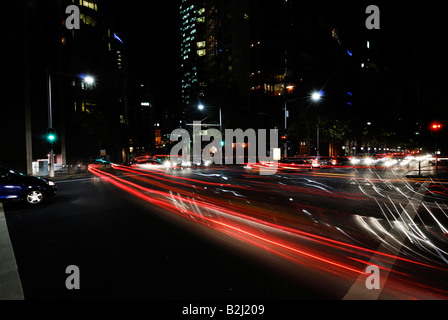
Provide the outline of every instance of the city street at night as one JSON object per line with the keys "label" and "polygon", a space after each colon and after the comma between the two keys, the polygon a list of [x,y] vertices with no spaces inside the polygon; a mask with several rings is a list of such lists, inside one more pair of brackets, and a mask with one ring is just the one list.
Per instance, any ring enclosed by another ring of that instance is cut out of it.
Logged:
{"label": "city street at night", "polygon": [[[332,318],[353,313],[358,317],[379,311],[383,303],[407,301],[394,311],[410,311],[415,301],[448,301],[448,131],[446,17],[448,2],[428,1],[415,5],[405,1],[207,0],[132,1],[104,0],[16,0],[3,3],[4,93],[9,99],[0,105],[0,309],[15,300],[22,302],[141,301],[147,312],[138,316],[160,319],[243,318],[272,319],[298,319],[328,311]],[[116,309],[94,303],[101,313]],[[433,307],[425,304],[424,311],[433,312]]]}
{"label": "city street at night", "polygon": [[[266,177],[259,176],[249,167],[227,167],[167,169],[162,165],[121,166],[115,165],[108,169],[90,166],[91,175],[78,179],[58,181],[59,195],[38,209],[31,209],[17,203],[5,205],[5,212],[26,299],[90,298],[157,299],[239,299],[445,299],[448,293],[446,258],[446,204],[435,199],[428,186],[436,182],[424,178],[412,179],[404,178],[405,169],[381,170],[373,168],[357,168],[299,169]],[[65,287],[65,268],[70,265],[79,266],[81,276],[81,290],[68,291]],[[368,290],[365,286],[367,265],[380,266],[381,290]]]}

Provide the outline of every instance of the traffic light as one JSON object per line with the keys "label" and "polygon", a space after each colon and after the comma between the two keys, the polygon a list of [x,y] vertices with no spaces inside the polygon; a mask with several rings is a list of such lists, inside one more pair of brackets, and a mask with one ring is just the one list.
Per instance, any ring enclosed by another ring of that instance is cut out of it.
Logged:
{"label": "traffic light", "polygon": [[56,140],[56,134],[54,129],[53,128],[49,128],[47,131],[46,139],[49,145],[49,146],[53,146]]}
{"label": "traffic light", "polygon": [[286,143],[287,141],[287,135],[285,134],[284,133],[281,137],[281,139],[282,143]]}

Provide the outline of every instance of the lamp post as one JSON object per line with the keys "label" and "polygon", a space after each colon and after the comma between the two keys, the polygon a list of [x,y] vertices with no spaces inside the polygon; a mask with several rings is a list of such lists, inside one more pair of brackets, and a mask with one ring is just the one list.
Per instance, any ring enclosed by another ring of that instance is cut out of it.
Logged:
{"label": "lamp post", "polygon": [[[320,137],[319,122],[319,118],[318,116],[317,125],[317,131],[316,135],[317,137],[316,148],[317,160],[319,160],[320,154]],[[316,102],[316,103],[320,101],[322,99],[323,95],[324,94],[320,91],[318,92],[314,92],[311,96],[312,101]]]}
{"label": "lamp post", "polygon": [[[47,138],[50,146],[49,149],[49,177],[53,178],[55,176],[54,169],[54,150],[53,145],[56,139],[54,132],[53,123],[53,116],[52,95],[52,74],[55,74],[64,76],[75,77],[83,79],[87,84],[92,85],[95,83],[95,79],[91,76],[81,76],[73,74],[67,73],[47,71],[48,89],[48,134]],[[61,153],[65,154],[65,142]]]}
{"label": "lamp post", "polygon": [[[309,96],[298,98],[290,100],[285,100],[284,106],[285,116],[285,133],[287,133],[288,128],[288,124],[287,119],[289,116],[288,108],[287,107],[287,103],[290,102],[296,101],[302,99],[309,99],[313,102],[316,103],[320,101],[323,97],[323,92],[321,91],[315,91],[317,92],[312,92]],[[319,157],[319,126],[317,123],[317,154]],[[287,140],[285,143],[284,157],[286,158],[287,156]]]}
{"label": "lamp post", "polygon": [[[206,107],[217,108],[219,109],[219,124],[221,135],[222,133],[222,111],[221,106],[208,106]],[[202,111],[206,108],[203,104],[199,104],[198,107],[199,110]],[[213,125],[207,125],[210,126],[215,126]]]}

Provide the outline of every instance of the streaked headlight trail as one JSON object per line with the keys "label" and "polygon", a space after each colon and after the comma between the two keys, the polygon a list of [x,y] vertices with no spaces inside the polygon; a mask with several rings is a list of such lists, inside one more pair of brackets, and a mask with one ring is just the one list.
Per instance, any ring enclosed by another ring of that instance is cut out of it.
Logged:
{"label": "streaked headlight trail", "polygon": [[[90,166],[89,171],[104,181],[155,206],[174,217],[180,217],[209,231],[229,237],[248,250],[257,249],[263,259],[279,259],[297,267],[298,278],[307,278],[307,272],[323,275],[333,280],[329,287],[335,286],[342,281],[347,287],[361,275],[367,277],[366,268],[371,263],[370,258],[375,255],[375,265],[389,274],[386,288],[381,288],[387,295],[401,298],[448,299],[448,290],[436,281],[427,282],[418,275],[428,271],[446,279],[448,269],[442,263],[434,263],[430,260],[412,258],[412,254],[400,254],[376,251],[382,240],[380,232],[382,226],[378,219],[371,220],[334,209],[323,203],[332,199],[354,202],[362,206],[367,197],[361,193],[340,191],[310,180],[302,179],[302,185],[291,185],[278,183],[272,178],[258,179],[248,182],[236,184],[240,179],[220,179],[219,175],[203,175],[197,179],[180,175],[172,176],[161,165],[161,169],[143,170],[121,166],[115,166],[109,171],[100,169],[96,166]],[[293,197],[283,203],[275,201],[268,205],[264,202],[266,195],[266,191],[275,188],[291,194],[300,194],[301,198]],[[352,226],[357,225],[369,231],[342,230],[342,223],[333,228],[332,223],[338,219],[348,220]],[[313,203],[307,199],[314,197],[322,200]],[[412,225],[413,231],[422,232],[418,227]],[[387,202],[375,199],[380,206]],[[408,231],[408,224],[400,226]],[[219,192],[219,190],[227,190],[233,192]],[[409,269],[420,271],[410,273]]]}

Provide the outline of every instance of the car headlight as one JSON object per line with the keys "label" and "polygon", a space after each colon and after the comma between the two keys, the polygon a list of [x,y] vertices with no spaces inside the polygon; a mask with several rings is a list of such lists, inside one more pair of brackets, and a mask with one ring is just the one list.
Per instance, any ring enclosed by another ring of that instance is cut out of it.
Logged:
{"label": "car headlight", "polygon": [[184,167],[190,167],[191,166],[191,162],[189,161],[185,161],[184,163],[183,161],[181,165]]}
{"label": "car headlight", "polygon": [[54,186],[55,184],[55,182],[53,181],[47,181],[47,184],[50,186]]}
{"label": "car headlight", "polygon": [[213,162],[209,160],[205,160],[204,162],[204,166],[208,166],[207,167],[211,165],[212,163]]}

